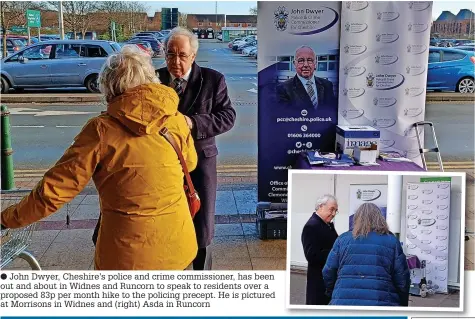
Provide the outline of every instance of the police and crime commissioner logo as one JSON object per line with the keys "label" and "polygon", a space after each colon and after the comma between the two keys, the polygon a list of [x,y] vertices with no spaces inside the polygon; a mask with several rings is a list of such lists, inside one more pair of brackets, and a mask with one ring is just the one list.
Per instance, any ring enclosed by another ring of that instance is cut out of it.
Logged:
{"label": "police and crime commissioner logo", "polygon": [[274,12],[274,22],[275,26],[278,31],[285,31],[287,28],[287,22],[289,13],[287,11],[285,6],[281,6],[283,7],[278,7]]}

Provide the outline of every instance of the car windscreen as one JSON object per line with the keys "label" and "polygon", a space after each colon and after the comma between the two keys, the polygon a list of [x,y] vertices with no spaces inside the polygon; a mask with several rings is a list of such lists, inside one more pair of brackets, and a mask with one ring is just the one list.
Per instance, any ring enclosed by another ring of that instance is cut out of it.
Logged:
{"label": "car windscreen", "polygon": [[110,44],[113,50],[117,52],[121,50],[121,46],[117,43],[115,42],[114,42],[110,43]]}

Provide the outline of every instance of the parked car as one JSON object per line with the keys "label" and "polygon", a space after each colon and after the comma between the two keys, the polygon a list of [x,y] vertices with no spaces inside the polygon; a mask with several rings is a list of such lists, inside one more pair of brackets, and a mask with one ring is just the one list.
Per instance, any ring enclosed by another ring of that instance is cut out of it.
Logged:
{"label": "parked car", "polygon": [[163,52],[162,43],[157,39],[153,37],[149,37],[141,36],[142,37],[138,37],[130,39],[128,42],[133,41],[147,42],[151,45],[153,52],[153,57],[161,55]]}
{"label": "parked car", "polygon": [[8,93],[9,89],[64,87],[85,87],[91,92],[98,92],[99,90],[97,81],[99,72],[107,57],[111,54],[120,50],[120,46],[116,42],[97,40],[53,40],[38,43],[25,48],[1,61],[1,91],[3,94]]}
{"label": "parked car", "polygon": [[474,87],[475,53],[452,48],[430,47],[429,53],[427,87],[428,90],[445,90],[463,93],[474,93],[475,91]]}
{"label": "parked car", "polygon": [[235,42],[240,41],[243,39],[241,38],[235,38],[235,39],[229,42],[228,45],[229,48],[232,49]]}
{"label": "parked car", "polygon": [[246,43],[250,43],[256,40],[256,37],[252,35],[247,37],[246,37],[239,41],[234,42],[232,48],[233,50],[237,51],[240,46],[246,44]]}
{"label": "parked car", "polygon": [[250,45],[246,47],[243,48],[241,52],[242,55],[246,56],[250,56],[250,53],[254,50],[256,49],[257,43],[256,44]]}
{"label": "parked car", "polygon": [[[14,54],[14,53],[18,52],[26,46],[26,42],[23,41],[23,39],[17,38],[7,38],[6,41],[7,51],[8,55]],[[4,53],[3,52],[3,38],[0,38],[0,52]]]}
{"label": "parked car", "polygon": [[139,39],[132,39],[123,44],[125,45],[128,44],[133,44],[137,46],[137,47],[151,56],[155,55],[154,54],[154,52],[150,43],[146,41],[143,41]]}
{"label": "parked car", "polygon": [[249,47],[257,46],[257,41],[249,41],[251,42],[246,42],[239,45],[238,44],[237,51],[241,51],[246,48]]}
{"label": "parked car", "polygon": [[[86,31],[84,35],[84,39],[86,40],[97,40],[97,35],[95,31]],[[65,36],[69,39],[74,40],[74,32],[68,32]],[[80,40],[82,40],[83,38],[83,36],[81,32],[76,32],[76,38]]]}
{"label": "parked car", "polygon": [[465,45],[463,46],[462,46],[454,47],[459,50],[468,51],[475,52],[475,45]]}

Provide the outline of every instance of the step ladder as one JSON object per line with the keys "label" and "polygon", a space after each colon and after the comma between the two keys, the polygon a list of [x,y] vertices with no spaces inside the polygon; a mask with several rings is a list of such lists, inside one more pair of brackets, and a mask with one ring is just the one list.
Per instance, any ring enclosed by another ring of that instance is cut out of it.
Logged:
{"label": "step ladder", "polygon": [[[439,148],[435,132],[434,125],[432,122],[425,121],[421,121],[413,124],[414,129],[415,129],[420,153],[423,165],[424,170],[428,171],[427,170],[427,165],[426,161],[425,154],[426,153],[432,152],[437,153],[437,157],[439,166],[441,172],[444,172],[444,170]],[[434,147],[432,148],[424,148],[424,147],[420,138],[419,129],[422,126],[423,131],[425,126],[429,126],[432,132],[433,137]]]}

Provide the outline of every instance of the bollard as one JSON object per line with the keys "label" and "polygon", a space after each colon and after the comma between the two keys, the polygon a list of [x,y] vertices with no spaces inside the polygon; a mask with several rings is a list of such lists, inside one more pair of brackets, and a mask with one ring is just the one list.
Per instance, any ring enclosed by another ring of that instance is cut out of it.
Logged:
{"label": "bollard", "polygon": [[1,105],[1,190],[10,190],[15,188],[14,178],[13,163],[13,156],[12,158],[13,151],[11,147],[10,123],[9,118],[10,113],[6,105]]}

